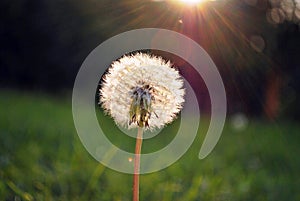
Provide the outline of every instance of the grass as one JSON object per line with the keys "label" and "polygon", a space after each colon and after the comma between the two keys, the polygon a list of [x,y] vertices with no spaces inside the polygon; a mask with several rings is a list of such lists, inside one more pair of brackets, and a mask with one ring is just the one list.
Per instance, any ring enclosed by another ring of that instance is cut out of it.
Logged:
{"label": "grass", "polygon": [[[123,174],[109,169],[100,164],[91,157],[81,143],[76,133],[73,123],[71,109],[71,100],[67,98],[59,99],[49,96],[9,91],[0,91],[0,200],[10,201],[15,200],[56,200],[123,201],[131,201],[132,175]],[[300,163],[300,127],[297,123],[285,122],[270,123],[251,119],[247,127],[240,131],[233,128],[228,119],[222,136],[213,152],[205,159],[200,161],[197,157],[203,137],[207,128],[207,121],[201,122],[201,128],[197,137],[191,147],[181,159],[171,166],[158,172],[141,176],[141,201],[194,201],[199,200],[236,201],[265,201],[300,200],[300,179],[299,175]],[[173,136],[180,122],[176,121],[173,125],[166,128],[163,133],[152,139],[145,140],[143,151],[148,152],[160,149],[172,140]],[[134,139],[118,133],[112,121],[100,113],[99,117],[104,126],[114,134],[108,136],[115,144],[126,150],[133,151],[134,147]]]}

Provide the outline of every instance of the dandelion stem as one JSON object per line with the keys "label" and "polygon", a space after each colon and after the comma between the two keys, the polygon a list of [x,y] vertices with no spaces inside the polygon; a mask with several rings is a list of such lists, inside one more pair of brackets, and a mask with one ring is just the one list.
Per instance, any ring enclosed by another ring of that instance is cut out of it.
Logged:
{"label": "dandelion stem", "polygon": [[134,168],[133,188],[133,201],[139,201],[139,182],[140,164],[140,158],[142,143],[143,132],[143,128],[142,127],[138,127],[138,131],[136,141],[135,153]]}

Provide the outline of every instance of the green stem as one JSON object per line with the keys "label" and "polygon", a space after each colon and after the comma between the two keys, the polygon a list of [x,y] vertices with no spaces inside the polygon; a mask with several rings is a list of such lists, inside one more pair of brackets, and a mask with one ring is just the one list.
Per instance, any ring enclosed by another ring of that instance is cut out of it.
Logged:
{"label": "green stem", "polygon": [[140,158],[142,143],[143,128],[139,126],[136,141],[135,153],[134,168],[133,186],[133,201],[139,201],[139,182],[140,164]]}

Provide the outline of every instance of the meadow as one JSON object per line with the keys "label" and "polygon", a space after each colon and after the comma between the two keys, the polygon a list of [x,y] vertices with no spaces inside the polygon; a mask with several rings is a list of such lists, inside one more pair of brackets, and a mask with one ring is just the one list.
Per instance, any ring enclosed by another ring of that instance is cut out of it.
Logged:
{"label": "meadow", "polygon": [[[105,167],[90,156],[80,141],[75,129],[72,117],[71,98],[67,95],[63,98],[56,97],[50,95],[2,90],[0,94],[0,200],[7,201],[16,201],[20,200],[29,201],[63,201],[67,200],[78,201],[131,201],[132,175],[120,173]],[[169,167],[161,171],[141,176],[140,185],[140,201],[147,201],[264,201],[281,201],[286,200],[295,201],[300,200],[300,170],[300,127],[299,122],[279,120],[275,122],[268,122],[262,119],[250,119],[243,129],[236,129],[232,124],[229,116],[221,138],[211,155],[202,160],[198,160],[198,153],[209,122],[206,118],[201,122],[197,137],[190,148],[182,158]],[[124,149],[134,151],[134,139],[120,133],[110,118],[100,113],[98,117],[106,129],[110,131],[109,137],[113,143]],[[162,133],[152,139],[145,140],[142,152],[148,152],[160,149],[171,141],[180,121],[178,120],[171,125],[165,128]]]}

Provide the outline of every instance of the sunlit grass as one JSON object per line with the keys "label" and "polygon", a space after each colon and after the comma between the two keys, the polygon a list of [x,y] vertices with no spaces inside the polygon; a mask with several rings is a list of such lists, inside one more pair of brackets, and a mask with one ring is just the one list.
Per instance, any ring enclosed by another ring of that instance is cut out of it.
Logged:
{"label": "sunlit grass", "polygon": [[[0,199],[5,200],[78,200],[131,201],[131,190],[132,176],[116,172],[106,168],[93,159],[84,148],[79,139],[74,128],[71,111],[71,99],[59,100],[50,96],[6,92],[0,92]],[[298,188],[300,184],[299,172],[300,164],[299,153],[300,127],[295,123],[270,123],[250,119],[247,129],[240,131],[234,130],[228,121],[221,139],[212,153],[204,160],[197,160],[198,153],[207,127],[208,120],[202,121],[199,133],[192,146],[180,160],[168,168],[158,172],[141,176],[141,200],[148,201],[161,201],[236,200],[300,200],[300,194]],[[145,140],[145,152],[158,149],[171,140],[170,136],[162,135],[152,140]],[[134,140],[127,136],[119,135],[109,136],[115,144],[125,147],[134,146]],[[99,114],[98,118],[107,126],[114,124],[109,117]],[[174,125],[167,128],[167,133],[172,133],[172,129],[177,130],[177,120]]]}

